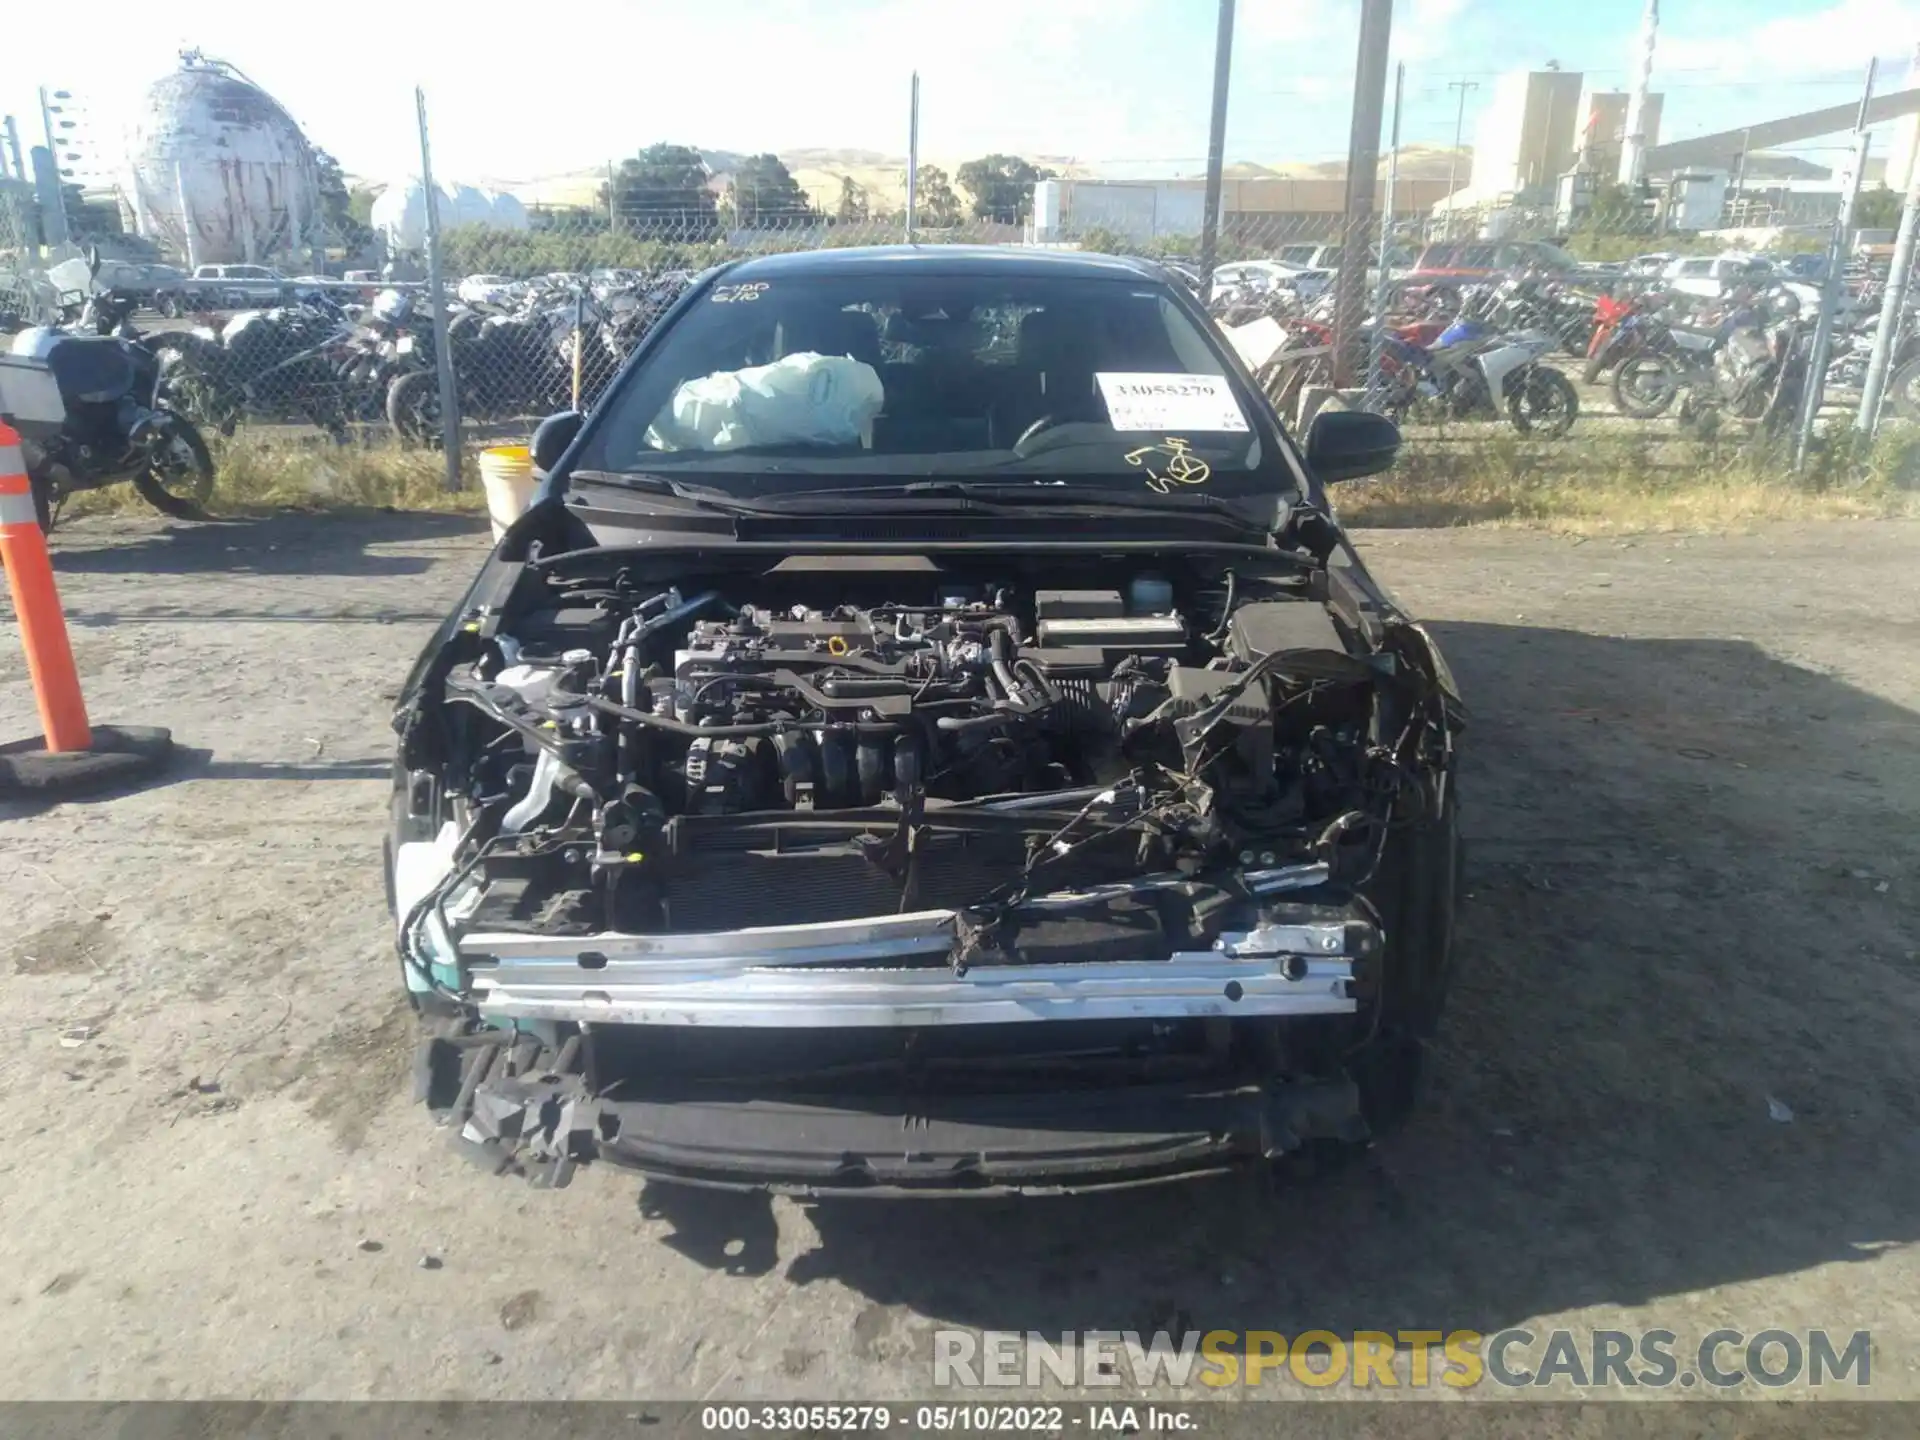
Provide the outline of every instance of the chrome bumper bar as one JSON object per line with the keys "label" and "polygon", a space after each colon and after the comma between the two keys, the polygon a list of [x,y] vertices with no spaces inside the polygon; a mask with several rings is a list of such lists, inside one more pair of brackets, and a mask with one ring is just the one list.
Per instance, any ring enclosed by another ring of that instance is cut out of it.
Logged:
{"label": "chrome bumper bar", "polygon": [[1162,960],[978,965],[960,972],[946,961],[957,941],[955,913],[939,910],[855,920],[694,934],[549,937],[514,933],[475,933],[460,938],[459,947],[482,1016],[606,1024],[800,1028],[811,1027],[972,1025],[1030,1021],[1262,1017],[1352,1013],[1356,1007],[1349,993],[1353,961],[1381,941],[1375,928],[1356,918],[1266,925],[1222,935],[1210,950],[1174,952]]}

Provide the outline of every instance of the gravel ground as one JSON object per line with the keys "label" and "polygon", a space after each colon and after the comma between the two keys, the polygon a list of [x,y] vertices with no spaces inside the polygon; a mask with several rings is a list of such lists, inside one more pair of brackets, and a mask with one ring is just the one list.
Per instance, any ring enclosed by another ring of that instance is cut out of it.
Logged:
{"label": "gravel ground", "polygon": [[[1345,1169],[1267,1194],[1232,1183],[1054,1202],[801,1206],[677,1195],[600,1166],[553,1194],[467,1168],[406,1097],[412,1022],[399,1000],[377,861],[389,762],[388,697],[426,633],[472,574],[485,540],[462,518],[390,515],[190,526],[124,519],[78,523],[55,542],[76,652],[96,720],[167,724],[186,748],[165,784],[107,801],[0,811],[0,1079],[12,1114],[0,1176],[0,1397],[897,1397],[928,1393],[935,1327],[1371,1329],[1593,1326],[1872,1328],[1874,1394],[1920,1396],[1920,1126],[1913,1080],[1920,1054],[1920,726],[1920,530],[1898,523],[1785,528],[1742,537],[1577,540],[1503,531],[1379,532],[1363,538],[1379,573],[1438,632],[1477,716],[1465,753],[1470,856],[1460,978],[1425,1104],[1410,1127]],[[0,736],[31,731],[31,701],[10,625],[0,637]]]}

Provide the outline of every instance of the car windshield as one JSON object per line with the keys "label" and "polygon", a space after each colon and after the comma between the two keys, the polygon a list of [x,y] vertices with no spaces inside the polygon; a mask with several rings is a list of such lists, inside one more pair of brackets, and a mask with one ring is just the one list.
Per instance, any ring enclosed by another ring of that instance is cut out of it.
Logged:
{"label": "car windshield", "polygon": [[1292,491],[1292,472],[1261,436],[1251,404],[1213,342],[1163,283],[1143,278],[950,275],[876,268],[868,273],[720,280],[680,313],[652,350],[607,399],[573,469],[688,477],[747,496],[935,477],[998,484],[1113,485],[1169,496],[1199,485],[1219,495]]}

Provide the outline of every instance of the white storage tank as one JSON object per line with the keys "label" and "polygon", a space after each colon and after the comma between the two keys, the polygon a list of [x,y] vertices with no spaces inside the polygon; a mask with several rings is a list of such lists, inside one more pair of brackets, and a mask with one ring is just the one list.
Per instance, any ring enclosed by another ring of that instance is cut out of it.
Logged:
{"label": "white storage tank", "polygon": [[297,124],[277,102],[229,66],[192,51],[183,55],[181,67],[152,85],[128,135],[126,188],[139,230],[193,263],[256,262],[312,244],[318,207],[318,181],[312,149]]}
{"label": "white storage tank", "polygon": [[[390,253],[419,253],[426,245],[426,198],[422,180],[416,175],[388,185],[373,203],[370,215],[371,227],[384,238]],[[465,184],[436,182],[440,225],[444,228],[477,225],[498,229],[523,231],[530,228],[526,209],[515,197]]]}

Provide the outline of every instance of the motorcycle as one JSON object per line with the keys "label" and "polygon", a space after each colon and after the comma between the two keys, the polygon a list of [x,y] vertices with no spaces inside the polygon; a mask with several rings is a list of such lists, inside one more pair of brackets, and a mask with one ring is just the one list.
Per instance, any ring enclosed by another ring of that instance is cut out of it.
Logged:
{"label": "motorcycle", "polygon": [[217,330],[207,327],[158,335],[152,343],[161,363],[163,385],[178,407],[200,424],[231,436],[242,417],[309,423],[325,432],[337,443],[347,443],[351,408],[342,369],[354,330],[341,307],[329,301],[315,301],[261,311],[242,311]]}
{"label": "motorcycle", "polygon": [[[206,443],[191,419],[171,408],[160,391],[160,363],[130,322],[136,300],[110,292],[84,296],[72,327],[32,327],[15,335],[0,375],[0,410],[20,434],[36,515],[43,530],[50,530],[61,503],[70,495],[126,480],[154,508],[175,518],[204,518],[216,471]],[[99,255],[89,253],[89,278],[99,273]]]}
{"label": "motorcycle", "polygon": [[1630,322],[1628,353],[1615,365],[1610,388],[1618,412],[1634,419],[1654,419],[1665,413],[1683,389],[1710,380],[1715,360],[1729,333],[1726,325],[1714,330],[1690,328],[1654,316],[1635,316]]}
{"label": "motorcycle", "polygon": [[1724,411],[1741,419],[1766,422],[1775,413],[1782,383],[1804,386],[1804,375],[1789,375],[1794,358],[1803,371],[1806,357],[1799,353],[1799,304],[1788,291],[1756,296],[1741,294],[1713,329],[1691,328],[1659,320],[1644,320],[1641,347],[1617,367],[1611,387],[1621,413],[1643,420],[1660,416],[1683,395],[1678,415],[1684,425],[1707,413]]}
{"label": "motorcycle", "polygon": [[1557,439],[1569,432],[1578,416],[1579,400],[1570,380],[1557,369],[1541,361],[1562,343],[1557,335],[1539,329],[1497,334],[1486,323],[1462,318],[1441,333],[1430,348],[1414,344],[1389,331],[1382,337],[1383,359],[1394,362],[1382,370],[1397,376],[1399,390],[1387,403],[1394,414],[1431,408],[1450,420],[1506,418],[1518,432]]}

